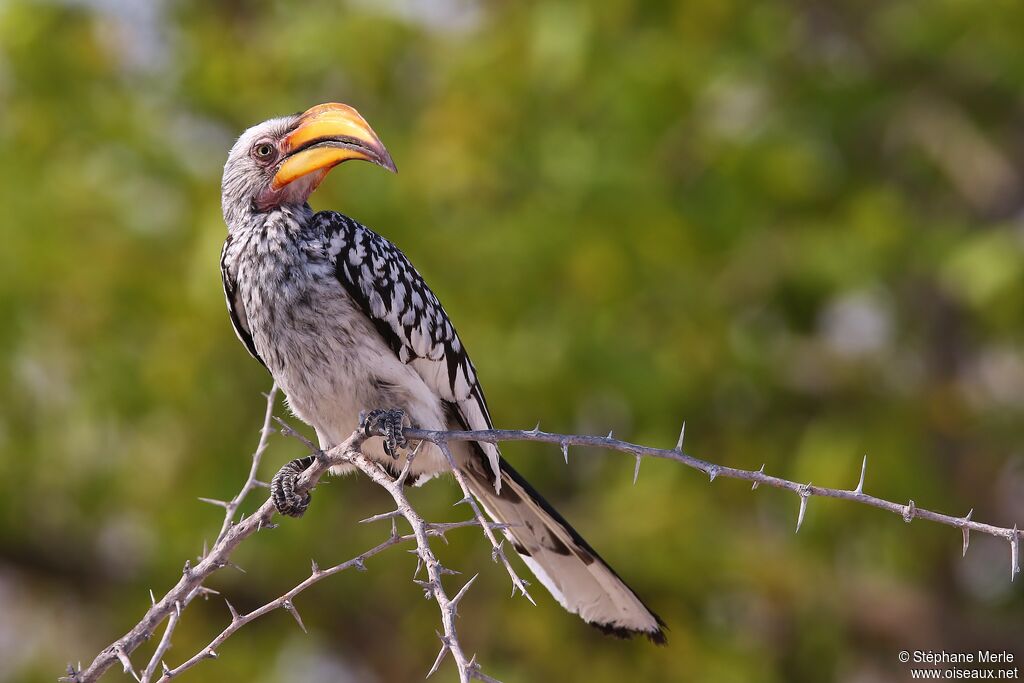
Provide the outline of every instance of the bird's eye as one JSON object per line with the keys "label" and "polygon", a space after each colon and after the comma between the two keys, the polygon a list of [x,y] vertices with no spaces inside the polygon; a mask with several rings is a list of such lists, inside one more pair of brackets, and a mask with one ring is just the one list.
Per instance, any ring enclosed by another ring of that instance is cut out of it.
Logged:
{"label": "bird's eye", "polygon": [[276,151],[273,145],[267,142],[264,142],[254,146],[253,153],[256,158],[261,161],[267,161],[273,158],[276,152]]}

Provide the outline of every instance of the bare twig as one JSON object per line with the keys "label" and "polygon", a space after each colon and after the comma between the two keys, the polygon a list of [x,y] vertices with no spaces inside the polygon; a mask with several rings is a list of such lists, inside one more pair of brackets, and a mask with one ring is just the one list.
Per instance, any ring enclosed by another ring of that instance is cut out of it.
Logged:
{"label": "bare twig", "polygon": [[[266,404],[264,418],[257,447],[253,453],[249,474],[241,489],[229,502],[206,498],[199,498],[203,501],[222,506],[225,510],[223,522],[216,541],[221,540],[227,532],[238,509],[249,494],[260,485],[257,476],[262,457],[269,444],[269,438],[273,431],[271,424],[273,409],[278,389],[275,382],[265,396]],[[155,674],[158,666],[162,666],[164,657],[171,644],[173,634],[181,617],[181,610],[185,608],[199,592],[201,587],[198,587],[187,594],[184,599],[175,605],[175,610],[169,617],[163,634],[140,679],[140,683],[149,683]],[[204,549],[204,555],[208,552]]]}
{"label": "bare twig", "polygon": [[[400,512],[413,527],[413,535],[401,536],[393,531],[390,538],[355,558],[325,570],[319,569],[314,562],[311,576],[277,599],[242,616],[228,603],[232,621],[209,645],[181,665],[172,669],[163,664],[162,656],[169,646],[173,625],[181,618],[181,610],[197,595],[204,591],[202,584],[213,572],[231,564],[228,558],[241,541],[267,526],[275,512],[272,501],[268,500],[252,515],[236,523],[232,523],[194,567],[187,563],[178,583],[159,600],[155,601],[138,624],[98,655],[83,672],[71,668],[63,680],[85,683],[96,680],[116,662],[120,662],[127,672],[132,670],[128,655],[141,645],[165,618],[169,624],[153,658],[163,667],[160,681],[166,681],[203,660],[216,657],[217,648],[242,626],[277,608],[287,609],[303,627],[293,601],[296,595],[322,579],[351,567],[364,568],[364,560],[402,541],[413,540],[417,543],[417,552],[427,570],[429,580],[422,583],[439,605],[445,634],[444,643],[455,659],[462,682],[483,676],[475,662],[464,655],[454,625],[458,600],[449,599],[441,582],[443,573],[456,573],[443,567],[429,546],[429,536],[442,536],[451,529],[479,525],[478,520],[450,523],[428,523],[414,511],[405,496],[403,488],[408,466],[399,478],[393,479],[377,465],[368,460],[359,450],[365,437],[359,430],[347,440],[326,453],[315,449],[312,444],[285,425],[281,432],[301,438],[317,454],[314,463],[297,478],[296,491],[310,490],[331,466],[347,463],[354,465],[391,494]],[[488,530],[504,526],[488,524]]]}
{"label": "bare twig", "polygon": [[272,426],[273,414],[273,409],[278,389],[276,381],[266,395],[266,407],[258,444],[253,454],[249,474],[243,486],[236,496],[226,503],[224,520],[217,538],[218,542],[226,534],[238,509],[247,496],[256,488],[267,487],[264,483],[256,479],[263,455],[269,444],[269,437],[275,432]]}
{"label": "bare twig", "polygon": [[676,450],[643,446],[609,437],[548,433],[537,430],[514,430],[436,431],[406,428],[403,433],[407,439],[426,441],[437,444],[459,441],[473,441],[487,443],[527,441],[557,444],[565,453],[569,446],[581,446],[618,451],[640,458],[645,457],[672,460],[707,474],[712,481],[719,476],[752,482],[753,489],[762,484],[771,487],[790,491],[798,495],[800,500],[797,529],[802,525],[809,497],[833,498],[851,501],[898,514],[907,522],[918,518],[961,529],[964,536],[963,550],[966,554],[969,531],[975,531],[1003,539],[1011,545],[1011,578],[1019,572],[1018,554],[1019,542],[1024,532],[1017,528],[1000,527],[971,520],[971,513],[964,517],[956,517],[918,507],[913,500],[906,504],[896,503],[863,493],[867,458],[864,458],[857,487],[851,490],[831,488],[801,483],[766,474],[763,466],[758,470],[748,470],[720,465],[688,455],[682,451],[683,432],[681,432]]}
{"label": "bare twig", "polygon": [[[360,470],[389,492],[401,512],[411,526],[416,537],[417,550],[427,572],[429,589],[441,612],[444,635],[443,643],[452,655],[458,670],[460,683],[468,683],[473,676],[473,665],[463,652],[455,628],[455,620],[458,601],[450,599],[444,589],[441,579],[446,570],[437,559],[429,544],[429,528],[421,516],[413,509],[405,495],[403,486],[407,468],[397,480],[393,480],[376,464],[371,462],[361,453],[356,453],[351,460]],[[489,527],[484,526],[485,530],[490,533]],[[459,600],[463,593],[459,592]]]}
{"label": "bare twig", "polygon": [[[437,527],[428,523],[413,509],[404,492],[404,485],[417,451],[410,452],[400,475],[394,479],[379,465],[371,461],[354,447],[336,454],[337,448],[332,449],[325,454],[314,447],[312,443],[279,421],[283,434],[299,438],[316,453],[318,461],[326,458],[336,464],[341,462],[352,464],[391,495],[398,511],[412,527],[417,546],[416,552],[427,573],[428,581],[418,582],[427,594],[437,602],[441,615],[443,631],[442,649],[451,653],[458,670],[460,683],[468,683],[474,676],[476,668],[474,663],[464,655],[455,627],[457,605],[468,583],[454,600],[448,597],[442,582],[443,573],[453,573],[442,565],[430,547],[429,540],[432,529]],[[486,520],[480,519],[486,534],[494,535]]]}
{"label": "bare twig", "polygon": [[[500,559],[512,579],[514,587],[528,597],[525,586],[508,561],[494,532],[507,530],[507,525],[487,521],[463,474],[457,469],[448,443],[455,441],[499,442],[530,441],[557,444],[567,461],[569,446],[583,446],[620,451],[635,457],[634,484],[642,457],[669,459],[705,473],[712,482],[718,476],[751,482],[753,490],[762,484],[794,493],[799,497],[797,531],[802,526],[810,497],[825,497],[852,501],[898,514],[907,522],[923,519],[962,529],[964,554],[967,550],[970,530],[1009,541],[1012,579],[1019,571],[1020,530],[973,521],[973,512],[959,518],[918,507],[912,499],[904,505],[865,494],[866,457],[863,462],[857,487],[850,490],[829,488],[796,482],[766,474],[764,465],[757,471],[722,466],[683,453],[683,431],[674,450],[646,447],[607,437],[545,433],[538,428],[529,430],[433,431],[406,428],[403,433],[408,440],[434,443],[446,457],[475,518],[464,522],[428,523],[413,509],[403,491],[416,451],[410,454],[401,473],[395,479],[359,451],[366,437],[359,430],[341,444],[325,453],[281,421],[281,433],[299,438],[316,457],[294,484],[297,494],[312,489],[332,465],[351,464],[390,493],[397,509],[362,521],[392,520],[392,530],[389,538],[355,558],[322,570],[313,562],[310,576],[284,594],[243,616],[227,603],[232,620],[207,646],[174,669],[162,663],[183,611],[196,596],[215,592],[202,586],[214,571],[233,564],[229,556],[244,539],[269,526],[276,509],[268,499],[249,517],[234,520],[242,503],[252,490],[266,485],[255,478],[272,429],[275,388],[268,393],[263,426],[245,485],[231,501],[203,499],[225,508],[224,521],[212,547],[205,551],[194,566],[187,561],[178,582],[157,601],[150,591],[151,606],[137,624],[98,655],[86,669],[70,667],[63,680],[79,683],[92,683],[116,663],[142,683],[149,683],[160,666],[162,682],[210,658],[215,658],[219,647],[244,625],[276,609],[288,610],[304,630],[294,599],[318,581],[350,568],[365,569],[365,560],[401,542],[414,541],[419,564],[427,570],[427,580],[417,582],[438,604],[442,620],[441,649],[428,675],[433,674],[449,652],[455,661],[461,683],[471,680],[494,681],[482,672],[475,658],[466,658],[455,628],[457,608],[475,578],[465,583],[451,599],[442,584],[442,575],[453,572],[442,565],[429,545],[430,536],[443,537],[448,530],[479,525],[491,544],[495,559]],[[165,630],[141,677],[136,673],[129,657],[166,620]],[[399,535],[394,522],[400,516],[412,526],[412,534]]]}
{"label": "bare twig", "polygon": [[[172,637],[180,617],[181,612],[176,609],[169,617],[162,636],[143,674],[139,679],[140,683],[149,683],[155,674],[158,666],[163,662],[163,658],[170,646]],[[186,607],[197,592],[197,589],[190,592],[183,603],[182,608]]]}
{"label": "bare twig", "polygon": [[378,554],[397,544],[414,539],[412,535],[401,536],[393,533],[388,539],[352,559],[325,569],[320,569],[314,562],[310,576],[284,594],[260,607],[245,614],[240,614],[227,602],[232,621],[205,647],[186,661],[174,668],[166,671],[160,680],[163,681],[176,676],[206,659],[215,658],[220,647],[228,638],[245,625],[277,609],[288,609],[285,605],[294,605],[295,597],[314,584],[328,577],[351,568],[362,569],[366,559]]}
{"label": "bare twig", "polygon": [[469,504],[486,537],[492,546],[492,555],[494,560],[502,563],[510,577],[513,587],[513,596],[517,590],[532,603],[536,604],[526,589],[526,582],[519,577],[506,556],[502,543],[498,541],[492,529],[475,498],[471,493],[464,473],[457,467],[450,449],[446,441],[441,440],[435,443],[446,458],[455,478],[461,489],[464,496],[463,501]]}
{"label": "bare twig", "polygon": [[[79,683],[90,683],[96,680],[116,662],[126,658],[151,636],[160,624],[173,615],[180,620],[181,610],[199,593],[202,585],[211,574],[225,566],[235,566],[229,559],[236,547],[244,540],[269,524],[275,512],[273,503],[268,499],[250,516],[236,522],[230,520],[209,551],[193,566],[187,563],[178,582],[158,600],[154,601],[141,620],[126,633],[97,655],[91,664],[82,671],[72,670],[62,679]],[[302,490],[307,490],[315,485],[331,465],[326,459],[319,459],[302,474],[296,483]],[[366,438],[358,432],[335,449],[341,452],[359,448]],[[245,486],[250,490],[257,487],[255,476],[251,474]],[[256,454],[266,448],[265,440],[262,436]],[[272,410],[273,391],[268,396],[268,413]],[[264,434],[269,434],[270,426],[265,420]],[[242,498],[236,496],[234,500],[236,509]],[[165,650],[171,640],[168,634]]]}

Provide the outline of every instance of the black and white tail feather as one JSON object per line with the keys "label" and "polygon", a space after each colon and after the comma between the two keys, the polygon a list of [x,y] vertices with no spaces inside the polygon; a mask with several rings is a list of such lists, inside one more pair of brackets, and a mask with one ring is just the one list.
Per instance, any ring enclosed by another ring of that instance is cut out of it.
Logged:
{"label": "black and white tail feather", "polygon": [[[656,644],[665,644],[664,623],[636,594],[556,510],[505,460],[500,459],[502,486],[499,494],[494,490],[489,473],[478,467],[467,465],[470,489],[493,520],[508,525],[504,533],[522,559],[539,581],[566,610],[579,616],[587,623],[607,633],[621,637],[643,634]],[[480,463],[485,462],[482,451]]]}

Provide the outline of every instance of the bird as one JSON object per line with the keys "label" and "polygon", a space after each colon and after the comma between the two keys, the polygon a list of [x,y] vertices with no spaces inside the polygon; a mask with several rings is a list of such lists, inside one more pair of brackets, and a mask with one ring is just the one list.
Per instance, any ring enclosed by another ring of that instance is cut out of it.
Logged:
{"label": "bird", "polygon": [[[230,320],[241,343],[267,370],[284,393],[290,410],[313,429],[323,450],[341,443],[359,427],[384,438],[365,441],[362,452],[394,474],[400,449],[408,446],[401,432],[406,425],[431,430],[482,430],[494,427],[474,365],[443,306],[405,254],[390,241],[346,215],[332,211],[314,212],[307,201],[332,168],[348,160],[364,160],[393,172],[397,170],[388,151],[363,117],[350,105],[332,102],[257,124],[242,133],[229,151],[222,178],[222,212],[228,231],[219,262]],[[453,442],[452,457],[487,515],[502,526],[502,532],[538,580],[566,610],[608,634],[624,637],[643,635],[658,645],[666,643],[665,624],[557,511],[489,443]],[[295,477],[313,460],[296,460],[274,477],[272,497],[281,514],[301,516],[311,499],[294,493]],[[447,459],[435,445],[424,442],[409,468],[409,483],[417,485],[451,469]],[[344,474],[352,465],[332,468],[332,474]]]}

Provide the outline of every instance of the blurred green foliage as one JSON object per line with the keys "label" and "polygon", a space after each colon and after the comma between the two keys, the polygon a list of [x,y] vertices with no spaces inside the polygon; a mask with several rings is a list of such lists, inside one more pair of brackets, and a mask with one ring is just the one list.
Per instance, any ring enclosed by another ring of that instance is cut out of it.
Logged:
{"label": "blurred green foliage", "polygon": [[[266,2],[7,1],[0,10],[0,377],[0,681],[51,680],[73,659],[86,661],[127,627],[216,532],[220,516],[196,496],[228,497],[243,481],[269,379],[233,337],[219,287],[220,170],[233,136],[257,121],[334,99],[356,105],[383,138],[402,172],[395,177],[356,163],[337,170],[313,198],[314,208],[341,209],[400,244],[442,299],[474,357],[499,426],[615,434],[650,445],[671,444],[682,418],[689,424],[688,450],[702,457],[825,485],[854,486],[862,453],[869,453],[868,492],[1008,526],[1024,521],[1024,278],[1023,4],[1009,0],[605,2],[430,0]],[[631,462],[613,454],[572,452],[568,468],[553,449],[511,444],[505,452],[667,620],[669,647],[603,639],[538,591],[539,606],[509,598],[507,580],[477,533],[456,534],[439,552],[448,565],[480,576],[461,610],[462,644],[503,681],[905,681],[899,649],[1009,649],[1024,657],[1024,597],[1009,577],[1007,544],[978,537],[963,560],[957,532],[837,502],[812,502],[803,530],[794,537],[795,496],[706,478],[666,462],[645,462],[634,488]],[[311,635],[301,635],[287,614],[274,614],[238,634],[189,681],[419,681],[437,652],[435,609],[411,582],[414,557],[394,551],[369,563],[370,571],[327,580],[298,600]],[[211,585],[249,609],[302,579],[312,556],[323,566],[350,557],[386,535],[354,521],[388,509],[384,494],[357,478],[322,485],[310,515],[247,542],[236,558],[248,573],[222,572]],[[217,599],[189,609],[167,661],[177,663],[207,642],[229,616]],[[456,520],[454,485],[439,482],[413,494],[427,516]],[[297,453],[295,445],[274,441],[263,476]]]}

